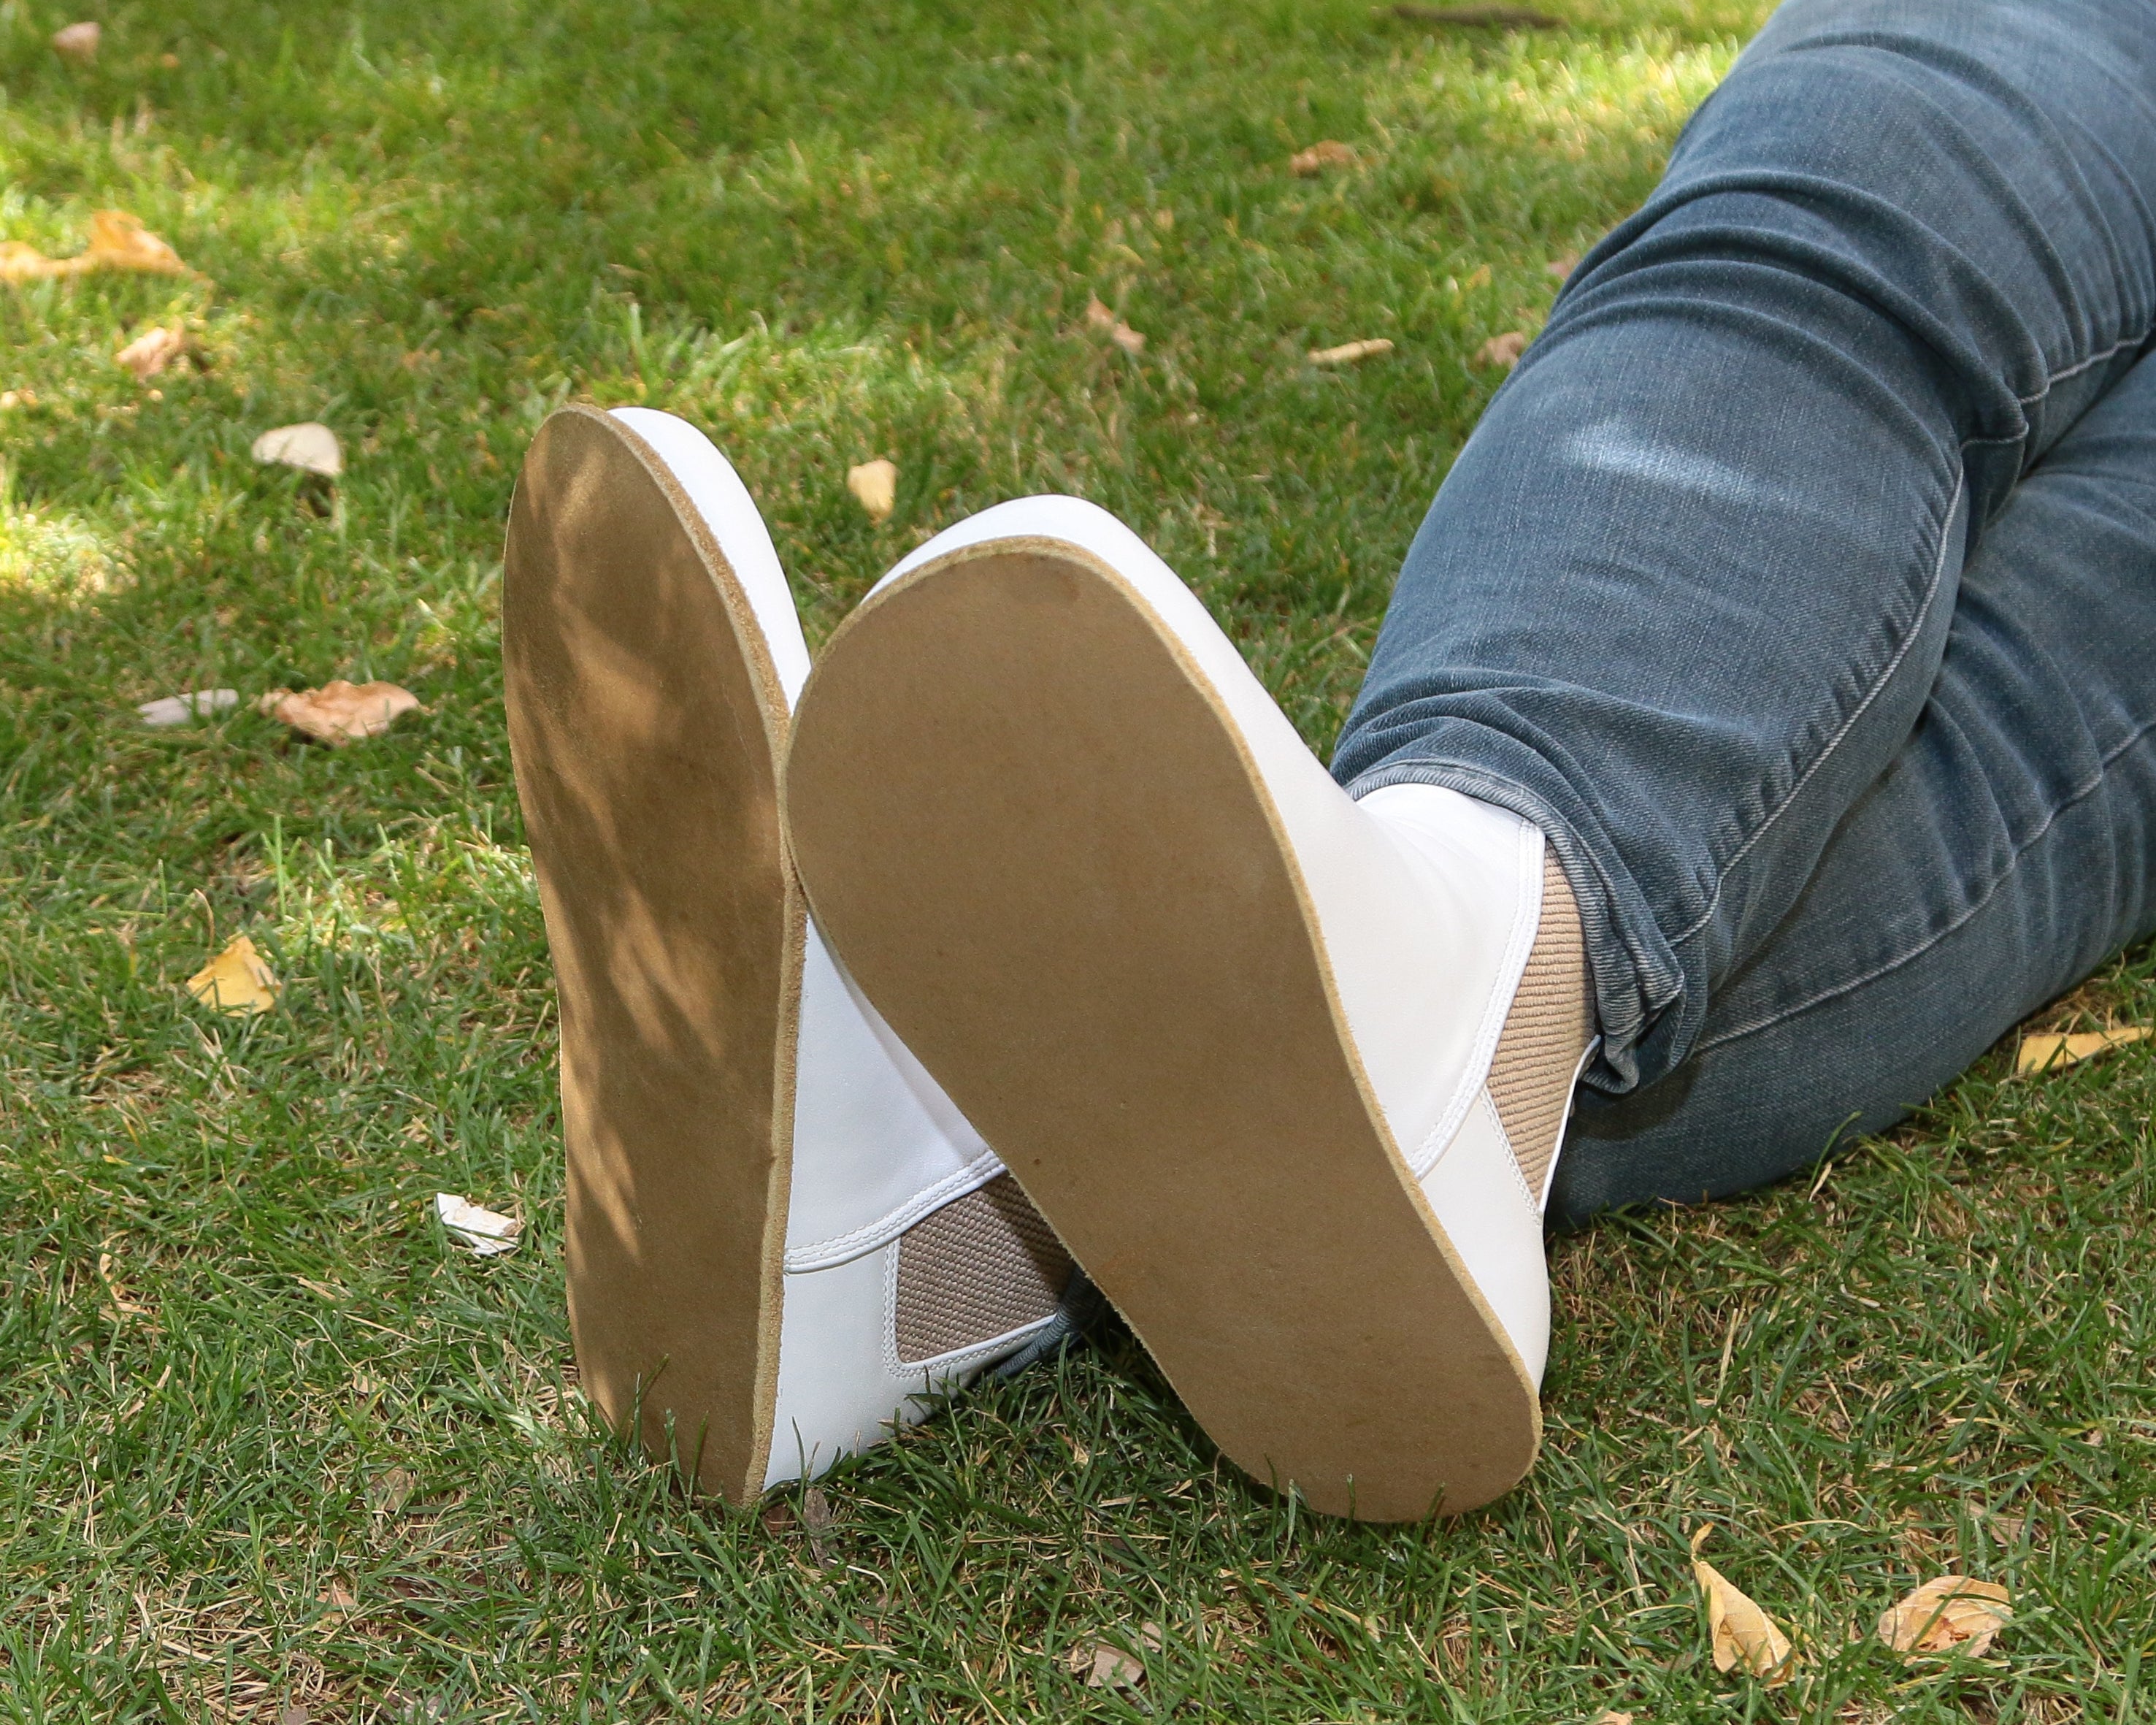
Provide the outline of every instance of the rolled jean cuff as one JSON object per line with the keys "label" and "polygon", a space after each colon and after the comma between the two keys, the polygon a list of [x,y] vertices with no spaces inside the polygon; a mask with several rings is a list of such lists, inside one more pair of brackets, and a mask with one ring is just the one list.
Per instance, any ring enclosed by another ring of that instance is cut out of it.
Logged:
{"label": "rolled jean cuff", "polygon": [[1512,737],[1472,724],[1443,739],[1452,752],[1471,742],[1481,760],[1428,751],[1429,737],[1344,781],[1348,794],[1358,800],[1389,785],[1421,784],[1450,789],[1512,811],[1540,828],[1557,855],[1577,902],[1596,999],[1602,1048],[1583,1081],[1609,1094],[1624,1094],[1662,1076],[1682,1058],[1704,1015],[1703,990],[1688,991],[1683,970],[1599,819],[1554,768]]}

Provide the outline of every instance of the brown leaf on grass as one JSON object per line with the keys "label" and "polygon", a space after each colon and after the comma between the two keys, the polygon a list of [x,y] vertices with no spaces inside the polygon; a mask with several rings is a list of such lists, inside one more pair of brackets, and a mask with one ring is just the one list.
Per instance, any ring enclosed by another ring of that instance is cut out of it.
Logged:
{"label": "brown leaf on grass", "polygon": [[184,985],[195,1000],[226,1016],[249,1016],[268,1012],[275,1005],[279,983],[247,935],[239,935]]}
{"label": "brown leaf on grass", "polygon": [[890,460],[879,458],[850,468],[846,476],[846,485],[873,523],[880,523],[889,518],[895,507],[897,468]]}
{"label": "brown leaf on grass", "polygon": [[1606,1708],[1592,1722],[1590,1725],[1634,1725],[1635,1714]]}
{"label": "brown leaf on grass", "polygon": [[335,1620],[350,1614],[357,1609],[357,1598],[350,1586],[340,1578],[333,1578],[325,1590],[318,1595],[318,1600],[329,1608],[322,1614],[325,1620]]}
{"label": "brown leaf on grass", "polygon": [[1496,367],[1509,371],[1516,366],[1531,338],[1524,332],[1511,331],[1492,337],[1483,343],[1476,353],[1476,364],[1485,368]]}
{"label": "brown leaf on grass", "polygon": [[181,275],[187,273],[187,267],[167,242],[145,229],[138,219],[123,211],[104,210],[92,214],[90,242],[83,252],[68,259],[52,259],[24,241],[0,241],[0,280],[17,281],[68,277],[101,270]]}
{"label": "brown leaf on grass", "polygon": [[831,1537],[836,1519],[825,1494],[819,1487],[810,1486],[804,1491],[801,1503],[800,1519],[808,1536],[811,1555],[818,1568],[830,1568],[837,1560]]}
{"label": "brown leaf on grass", "polygon": [[312,1725],[312,1714],[303,1704],[294,1702],[285,1707],[277,1716],[277,1725]]}
{"label": "brown leaf on grass", "polygon": [[1389,338],[1368,338],[1323,349],[1309,351],[1308,361],[1317,366],[1332,368],[1354,364],[1364,359],[1389,354],[1394,350],[1394,344]]}
{"label": "brown leaf on grass", "polygon": [[382,733],[403,713],[419,708],[418,698],[397,685],[379,680],[357,686],[342,679],[334,679],[320,688],[295,692],[281,688],[270,691],[259,700],[258,709],[327,744],[338,747]]}
{"label": "brown leaf on grass", "polygon": [[1578,260],[1577,255],[1567,255],[1548,261],[1545,266],[1547,273],[1554,279],[1561,282],[1568,280],[1578,265]]}
{"label": "brown leaf on grass", "polygon": [[402,1467],[393,1466],[386,1470],[373,1480],[367,1493],[370,1506],[377,1515],[393,1519],[401,1513],[417,1490],[418,1480],[411,1472]]}
{"label": "brown leaf on grass", "polygon": [[250,446],[253,457],[259,463],[283,465],[331,480],[341,476],[344,466],[340,442],[327,425],[311,421],[276,427],[259,435]]}
{"label": "brown leaf on grass", "polygon": [[1134,1688],[1144,1677],[1144,1668],[1140,1654],[1158,1650],[1163,1643],[1158,1625],[1148,1621],[1141,1625],[1135,1640],[1136,1650],[1104,1640],[1081,1643],[1070,1656],[1070,1669],[1084,1677],[1086,1686],[1096,1688]]}
{"label": "brown leaf on grass", "polygon": [[1314,176],[1329,169],[1354,167],[1360,159],[1353,147],[1337,140],[1326,138],[1291,156],[1290,163],[1291,172],[1301,177]]}
{"label": "brown leaf on grass", "polygon": [[1724,1673],[1738,1668],[1764,1680],[1770,1688],[1789,1682],[1798,1661],[1788,1638],[1758,1605],[1697,1555],[1713,1525],[1704,1524],[1693,1537],[1691,1546],[1695,1578],[1706,1599],[1715,1666]]}
{"label": "brown leaf on grass", "polygon": [[2005,1586],[1948,1573],[1923,1583],[1880,1616],[1877,1635],[1890,1647],[1909,1656],[1954,1650],[1980,1657],[2011,1619],[2010,1596]]}
{"label": "brown leaf on grass", "polygon": [[50,39],[52,48],[64,58],[86,63],[95,59],[101,43],[101,26],[96,22],[85,21],[69,24],[56,31]]}
{"label": "brown leaf on grass", "polygon": [[1085,315],[1088,327],[1106,334],[1113,343],[1122,351],[1135,357],[1143,352],[1147,337],[1118,318],[1113,312],[1096,297],[1089,299]]}
{"label": "brown leaf on grass", "polygon": [[142,382],[162,373],[167,366],[187,351],[187,339],[183,330],[172,326],[152,326],[116,353],[116,361]]}
{"label": "brown leaf on grass", "polygon": [[2112,1048],[2143,1041],[2152,1034],[2148,1027],[2128,1027],[2081,1034],[2043,1033],[2024,1036],[2017,1053],[2015,1068],[2018,1076],[2063,1068],[2104,1053]]}

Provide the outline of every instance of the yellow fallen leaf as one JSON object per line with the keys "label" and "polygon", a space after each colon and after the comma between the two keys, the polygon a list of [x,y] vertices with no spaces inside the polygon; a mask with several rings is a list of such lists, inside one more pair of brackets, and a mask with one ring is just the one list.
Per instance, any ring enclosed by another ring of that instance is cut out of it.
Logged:
{"label": "yellow fallen leaf", "polygon": [[95,58],[101,43],[101,26],[96,22],[85,21],[69,24],[56,31],[50,39],[53,49],[65,58],[87,63]]}
{"label": "yellow fallen leaf", "polygon": [[103,210],[92,214],[90,242],[82,259],[90,260],[90,266],[168,274],[187,274],[187,266],[170,244],[146,229],[137,218],[123,211]]}
{"label": "yellow fallen leaf", "polygon": [[1592,1725],[1634,1725],[1635,1716],[1631,1713],[1621,1712],[1613,1709],[1606,1709],[1592,1722]]}
{"label": "yellow fallen leaf", "polygon": [[1293,154],[1290,159],[1291,171],[1297,176],[1312,176],[1332,168],[1353,167],[1358,160],[1357,153],[1349,145],[1337,140],[1325,139]]}
{"label": "yellow fallen leaf", "polygon": [[1696,1580],[1705,1595],[1716,1668],[1725,1672],[1741,1668],[1774,1688],[1788,1683],[1798,1663],[1790,1642],[1774,1622],[1752,1599],[1697,1555],[1713,1527],[1704,1524],[1693,1537],[1691,1546]]}
{"label": "yellow fallen leaf", "polygon": [[1907,1655],[1956,1650],[1979,1657],[2012,1619],[2009,1591],[1999,1584],[1948,1573],[1925,1583],[1881,1615],[1877,1635],[1888,1646]]}
{"label": "yellow fallen leaf", "polygon": [[2117,1047],[2141,1042],[2152,1034],[2148,1027],[2126,1027],[2095,1032],[2076,1034],[2046,1033],[2024,1036],[2015,1061],[2016,1074],[2023,1075],[2066,1068]]}
{"label": "yellow fallen leaf", "polygon": [[187,350],[187,340],[182,330],[171,326],[152,326],[118,352],[116,357],[117,363],[134,374],[137,379],[145,381],[157,374]]}
{"label": "yellow fallen leaf", "polygon": [[1513,331],[1499,334],[1486,341],[1476,352],[1476,363],[1484,368],[1498,367],[1508,371],[1516,366],[1531,338],[1523,332]]}
{"label": "yellow fallen leaf", "polygon": [[239,935],[184,985],[196,1001],[228,1016],[249,1016],[268,1012],[275,1005],[279,983],[247,935]]}
{"label": "yellow fallen leaf", "polygon": [[399,716],[420,706],[418,697],[395,684],[378,680],[358,686],[342,679],[334,679],[320,688],[295,692],[281,688],[270,691],[258,701],[258,710],[331,746],[340,746],[385,732]]}
{"label": "yellow fallen leaf", "polygon": [[185,275],[188,268],[167,241],[146,229],[138,219],[125,212],[105,210],[92,214],[90,241],[82,254],[57,260],[22,241],[0,242],[0,279],[14,281],[70,277],[100,269]]}
{"label": "yellow fallen leaf", "polygon": [[1322,367],[1339,367],[1355,363],[1367,358],[1382,356],[1394,352],[1394,344],[1389,338],[1369,338],[1349,342],[1332,348],[1308,352],[1307,358],[1312,364]]}
{"label": "yellow fallen leaf", "polygon": [[846,485],[873,523],[880,523],[888,518],[895,508],[897,469],[893,461],[880,458],[850,467],[846,476]]}
{"label": "yellow fallen leaf", "polygon": [[333,480],[342,474],[343,466],[341,445],[332,430],[319,422],[309,421],[277,427],[259,435],[251,445],[251,454],[257,462],[286,466]]}

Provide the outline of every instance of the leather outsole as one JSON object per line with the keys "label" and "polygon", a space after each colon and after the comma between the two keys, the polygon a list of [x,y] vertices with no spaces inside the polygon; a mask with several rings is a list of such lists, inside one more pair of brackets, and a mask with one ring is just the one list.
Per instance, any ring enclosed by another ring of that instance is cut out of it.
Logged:
{"label": "leather outsole", "polygon": [[1472,1510],[1515,1485],[1532,1464],[1541,1431],[1534,1388],[1460,1269],[1379,1120],[1350,1046],[1300,876],[1241,734],[1173,635],[1112,571],[1076,547],[1039,542],[959,550],[881,589],[833,636],[798,707],[784,786],[790,842],[819,924],[860,984],[998,1151],[1090,1275],[1124,1315],[1207,1433],[1239,1466],[1329,1512],[1386,1522]]}
{"label": "leather outsole", "polygon": [[795,1029],[806,913],[784,855],[776,801],[787,705],[747,601],[721,549],[658,456],[619,420],[572,407],[545,423],[521,470],[506,542],[503,620],[505,678],[513,760],[558,984],[567,1185],[566,1251],[570,1310],[583,1389],[619,1430],[634,1425],[649,1452],[675,1458],[702,1488],[745,1503],[762,1490],[775,1405]]}

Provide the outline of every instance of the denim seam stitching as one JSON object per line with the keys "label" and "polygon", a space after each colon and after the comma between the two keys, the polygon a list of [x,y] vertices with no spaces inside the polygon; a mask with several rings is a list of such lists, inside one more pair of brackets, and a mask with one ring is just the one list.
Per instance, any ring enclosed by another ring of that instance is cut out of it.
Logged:
{"label": "denim seam stitching", "polygon": [[1689,1058],[1696,1058],[1711,1050],[1765,1030],[1848,993],[1918,958],[1977,917],[2015,873],[2023,857],[2045,837],[2060,816],[2102,787],[2112,765],[2156,729],[2156,718],[2143,723],[2100,760],[2094,777],[2072,790],[2048,813],[2041,825],[2015,850],[2005,868],[1985,887],[1982,895],[1953,921],[1907,952],[1799,1004],[1698,1043]]}
{"label": "denim seam stitching", "polygon": [[1835,733],[1768,816],[1718,870],[1712,893],[1696,921],[1670,942],[1673,952],[1699,934],[1713,917],[1729,876],[1798,796],[1810,780],[1830,759],[1882,689],[1887,687],[1920,635],[1939,590],[1951,538],[1948,532],[1966,485],[1964,472],[1958,474],[1943,518],[1933,571],[1922,600],[1904,637],[1879,674]]}
{"label": "denim seam stitching", "polygon": [[2041,401],[2057,383],[2076,375],[2127,350],[2142,345],[2156,332],[2155,325],[2135,337],[2120,340],[2110,348],[2047,377],[2042,387],[2031,396],[2016,398],[2016,405],[2026,407]]}

